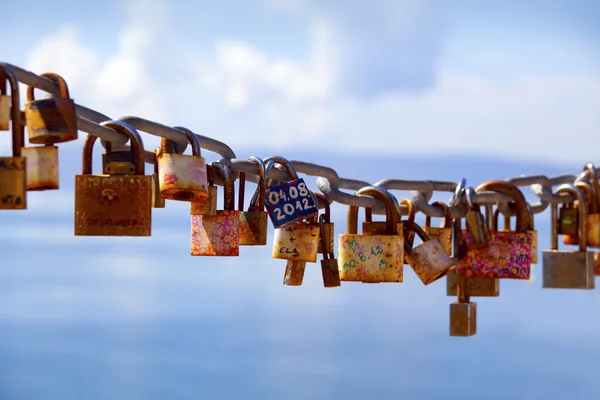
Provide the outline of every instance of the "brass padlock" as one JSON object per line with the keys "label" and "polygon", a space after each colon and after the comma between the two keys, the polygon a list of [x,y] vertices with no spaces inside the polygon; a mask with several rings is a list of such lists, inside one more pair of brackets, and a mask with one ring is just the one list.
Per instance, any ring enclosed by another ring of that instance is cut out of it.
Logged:
{"label": "brass padlock", "polygon": [[11,117],[11,97],[8,95],[6,81],[8,79],[6,75],[4,66],[0,65],[0,131],[8,131],[10,123]]}
{"label": "brass padlock", "polygon": [[[12,157],[0,157],[0,209],[9,210],[23,210],[27,208],[27,170],[26,159],[22,155],[22,148],[24,141],[24,133],[20,118],[19,99],[13,96],[12,101],[11,113],[12,137]],[[17,81],[14,72],[4,69],[5,74],[13,74],[10,81],[13,86]]]}
{"label": "brass padlock", "polygon": [[476,335],[477,331],[477,304],[473,302],[460,302],[458,301],[450,304],[450,336],[457,337],[467,337]]}
{"label": "brass padlock", "polygon": [[293,260],[288,260],[286,266],[284,277],[283,284],[289,286],[302,286],[305,271],[306,263],[305,261]]}
{"label": "brass padlock", "polygon": [[[399,205],[402,204],[406,205],[408,210],[407,215],[407,221],[400,220],[398,223],[397,229],[403,233],[404,242],[406,242],[411,249],[414,242],[414,231],[411,226],[414,222],[416,213],[414,207],[414,203],[409,199],[404,199],[399,204],[397,200],[394,196],[394,204],[399,210]],[[373,221],[372,214],[372,209],[368,208],[365,208],[365,220],[362,224],[362,231],[363,235],[378,235],[385,234],[387,223],[386,221]]]}
{"label": "brass padlock", "polygon": [[74,230],[76,236],[151,236],[151,217],[152,177],[145,174],[145,159],[143,143],[139,133],[130,125],[120,121],[107,121],[99,124],[113,129],[125,135],[129,138],[135,162],[135,174],[92,175],[92,153],[94,144],[97,138],[91,135],[87,136],[84,142],[82,162],[82,174],[75,177],[75,219]]}
{"label": "brass padlock", "polygon": [[158,156],[161,150],[160,148],[155,148],[155,158],[153,163],[152,186],[152,208],[165,208],[166,204],[166,199],[161,195],[160,188],[158,170]]}
{"label": "brass padlock", "polygon": [[207,189],[207,168],[205,160],[201,155],[201,144],[198,136],[188,129],[181,127],[173,127],[177,130],[184,133],[192,148],[192,155],[178,154],[175,151],[175,143],[165,138],[161,139],[160,153],[157,156],[158,166],[159,184],[162,197],[171,200],[193,202],[200,202],[206,200],[208,196]]}
{"label": "brass padlock", "polygon": [[468,210],[466,216],[466,227],[472,239],[472,248],[479,249],[489,247],[488,236],[485,220],[479,206],[473,202],[473,188],[465,188],[465,193]]}
{"label": "brass padlock", "polygon": [[411,266],[424,285],[428,285],[447,275],[452,269],[456,268],[456,263],[446,252],[440,243],[436,240],[432,240],[417,223],[413,223],[413,229],[417,235],[421,238],[422,242],[418,247],[410,249],[405,241],[405,257],[407,264]]}
{"label": "brass padlock", "polygon": [[27,89],[27,101],[24,111],[27,125],[29,142],[33,144],[52,144],[72,141],[78,139],[75,105],[74,101],[69,96],[69,90],[66,82],[60,75],[53,73],[43,73],[39,75],[58,83],[60,90],[60,97],[53,97],[39,100],[35,100],[34,95],[34,87],[30,86]]}
{"label": "brass padlock", "polygon": [[240,222],[239,229],[239,244],[251,246],[256,245],[266,245],[267,241],[268,223],[268,214],[265,210],[267,180],[266,179],[266,167],[262,159],[252,156],[248,161],[258,164],[259,168],[259,177],[256,191],[250,203],[247,211],[243,211],[244,207],[245,183],[245,172],[239,172],[238,206]]}
{"label": "brass padlock", "polygon": [[334,228],[334,224],[331,220],[331,213],[329,200],[325,196],[320,193],[314,193],[317,199],[318,204],[322,204],[324,208],[324,213],[319,216],[320,226],[320,239],[318,249],[318,254],[332,254],[334,251],[334,237],[335,233]]}
{"label": "brass padlock", "polygon": [[[324,287],[337,287],[341,286],[338,262],[334,255],[333,251],[327,251],[323,254],[323,258],[321,261],[321,268]],[[325,238],[326,237],[325,228],[327,219],[325,214],[321,214],[319,217],[320,230],[320,239],[321,247],[327,249],[328,247]]]}
{"label": "brass padlock", "polygon": [[431,215],[426,215],[425,221],[425,225],[422,227],[426,234],[432,238],[438,240],[448,255],[452,257],[452,220],[449,208],[446,204],[440,201],[438,201],[431,204],[432,206],[440,208],[444,213],[444,217],[440,226],[435,228],[431,226]]}
{"label": "brass padlock", "polygon": [[51,145],[40,146],[24,147],[22,150],[22,156],[26,158],[27,168],[27,190],[32,191],[59,190],[59,172],[58,147]]}
{"label": "brass padlock", "polygon": [[207,198],[201,201],[197,202],[191,202],[190,211],[191,215],[217,215],[217,209],[218,189],[215,183],[215,167],[211,164],[207,164],[207,179],[208,183],[207,192]]}
{"label": "brass padlock", "polygon": [[[588,163],[584,168],[584,172],[586,170],[590,171],[590,179],[591,183],[583,182],[578,182],[574,185],[584,192],[588,207],[588,213],[586,219],[587,243],[588,247],[600,248],[600,204],[598,196],[600,190],[597,178],[596,169],[592,163]],[[570,245],[578,245],[578,238],[577,233],[573,235],[563,236],[563,243]],[[577,202],[575,202],[575,209],[577,206]]]}
{"label": "brass padlock", "polygon": [[576,289],[595,289],[595,283],[594,277],[595,265],[594,253],[587,250],[587,235],[585,223],[587,212],[587,203],[584,198],[582,191],[573,186],[564,184],[560,186],[555,193],[556,195],[567,194],[571,194],[578,202],[578,225],[579,247],[578,251],[570,250],[558,250],[558,226],[559,222],[557,216],[558,212],[556,203],[551,203],[551,250],[543,250],[543,288]]}

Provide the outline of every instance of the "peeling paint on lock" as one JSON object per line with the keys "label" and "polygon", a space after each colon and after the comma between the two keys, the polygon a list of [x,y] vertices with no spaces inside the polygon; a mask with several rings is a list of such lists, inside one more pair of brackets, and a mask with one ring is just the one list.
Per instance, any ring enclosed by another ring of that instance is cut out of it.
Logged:
{"label": "peeling paint on lock", "polygon": [[447,275],[452,270],[456,267],[455,262],[447,253],[447,252],[437,240],[433,240],[414,222],[413,229],[421,239],[423,243],[407,252],[406,258],[408,263],[413,269],[424,285],[428,285]]}
{"label": "peeling paint on lock", "polygon": [[27,191],[59,190],[59,172],[58,147],[50,145],[46,146],[32,147],[26,147],[22,149],[22,156],[26,158],[27,168]]}
{"label": "peeling paint on lock", "polygon": [[272,257],[279,259],[284,259],[297,261],[316,262],[317,258],[317,253],[319,238],[319,225],[305,222],[298,222],[275,229],[274,234]]}

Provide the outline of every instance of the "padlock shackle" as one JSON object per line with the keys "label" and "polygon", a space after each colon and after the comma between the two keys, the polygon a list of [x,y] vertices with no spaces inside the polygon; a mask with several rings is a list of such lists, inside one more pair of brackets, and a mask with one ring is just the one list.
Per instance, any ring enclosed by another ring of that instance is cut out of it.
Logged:
{"label": "padlock shackle", "polygon": [[[323,194],[315,192],[313,192],[318,204],[322,204],[324,208],[324,213],[320,215],[323,217],[325,221],[323,222],[327,223],[331,223],[331,209],[329,201]],[[321,219],[321,217],[319,217],[319,222]]]}
{"label": "padlock shackle", "polygon": [[452,207],[459,207],[464,191],[465,193],[467,181],[466,178],[462,178],[457,184],[455,189],[454,194],[449,202]]}
{"label": "padlock shackle", "polygon": [[[159,165],[158,160],[161,153],[161,149],[160,147],[156,147],[154,153],[155,153],[155,157],[152,164],[153,164],[153,172],[154,174],[158,174],[159,173],[159,169],[158,167]],[[109,146],[110,142],[106,142],[106,145]]]}
{"label": "padlock shackle", "polygon": [[216,171],[220,175],[223,180],[224,194],[223,206],[224,210],[229,211],[235,210],[235,182],[233,174],[229,166],[219,161],[216,161],[209,164],[214,167]]}
{"label": "padlock shackle", "polygon": [[574,184],[575,187],[583,192],[587,201],[588,205],[588,212],[591,214],[598,212],[597,206],[594,200],[595,200],[594,191],[591,183],[581,181]]}
{"label": "padlock shackle", "polygon": [[[133,175],[145,175],[145,153],[142,139],[138,131],[130,125],[122,121],[115,120],[102,122],[100,125],[114,130],[128,137],[130,141],[130,148],[133,153],[135,170]],[[82,175],[92,175],[93,147],[96,141],[97,137],[89,134],[84,141],[82,156]],[[107,147],[107,152],[109,151]]]}
{"label": "padlock shackle", "polygon": [[[397,205],[397,201],[394,195],[383,187],[377,186],[367,186],[356,191],[356,195],[370,196],[371,197],[376,198],[384,202],[386,210],[386,226],[385,235],[398,235],[397,228],[400,221],[400,216]],[[359,207],[350,205],[347,218],[347,234],[358,234],[358,213]]]}
{"label": "padlock shackle", "polygon": [[464,193],[465,193],[466,203],[467,206],[469,211],[479,211],[480,213],[480,208],[478,204],[474,203],[473,198],[473,194],[475,190],[471,187],[466,187]]}
{"label": "padlock shackle", "polygon": [[300,178],[295,168],[291,162],[285,158],[280,156],[270,156],[262,161],[267,165],[266,170],[267,176],[272,167],[276,164],[283,166],[286,170],[292,181]]}
{"label": "padlock shackle", "polygon": [[[259,211],[265,210],[267,183],[267,168],[263,160],[252,155],[247,161],[258,164],[259,170],[259,177],[256,190],[250,202],[248,211],[250,212]],[[239,210],[242,211],[244,201],[244,197],[243,193],[245,190],[245,173],[241,173],[240,174],[240,193],[238,205]],[[242,174],[244,178],[244,182],[242,182]]]}
{"label": "padlock shackle", "polygon": [[[64,78],[56,73],[48,72],[39,74],[39,76],[47,78],[57,83],[59,87],[60,93],[62,99],[69,99],[70,97],[68,86]],[[28,86],[26,94],[27,94],[27,101],[30,102],[35,101],[34,92],[35,86]]]}
{"label": "padlock shackle", "polygon": [[[406,228],[410,230],[414,224],[415,219],[416,215],[416,209],[413,201],[409,199],[404,199],[400,201],[400,205],[404,205],[407,206],[408,212],[407,217],[407,221]],[[398,213],[400,215],[399,210]]]}
{"label": "padlock shackle", "polygon": [[600,184],[598,180],[598,176],[596,172],[596,168],[594,164],[590,162],[585,165],[583,171],[589,171],[592,191],[593,193],[591,197],[588,197],[588,201],[590,201],[589,213],[598,213],[600,210]]}
{"label": "padlock shackle", "polygon": [[[2,63],[0,63],[0,76],[5,86],[5,80],[9,81],[11,91],[10,95],[11,99],[11,120],[12,142],[12,157],[21,157],[21,149],[25,146],[24,139],[24,128],[21,117],[20,104],[19,81],[17,76],[13,69]],[[1,76],[3,73],[4,77]]]}
{"label": "padlock shackle", "polygon": [[[570,184],[563,184],[557,188],[555,195],[570,194],[579,202],[578,211],[578,231],[579,251],[583,252],[587,251],[587,239],[586,218],[588,214],[588,206],[587,202],[584,198],[583,191]],[[558,244],[558,224],[557,220],[558,208],[557,204],[553,203],[552,206],[552,213],[554,214],[552,222],[552,250],[557,250]]]}
{"label": "padlock shackle", "polygon": [[319,239],[321,247],[323,251],[323,259],[325,260],[334,259],[335,257],[334,253],[332,252],[330,253],[326,251],[327,247],[327,244],[325,238],[325,229],[324,227],[325,223],[330,223],[330,221],[326,220],[326,214],[321,214],[319,217],[318,221],[320,228],[320,232]]}
{"label": "padlock shackle", "polygon": [[[192,131],[187,128],[179,126],[176,126],[172,128],[183,133],[186,137],[191,146],[192,150],[192,155],[199,157],[201,157],[201,151],[202,151],[200,138]],[[171,142],[174,148],[176,147],[176,143],[162,137],[161,142],[161,149],[164,140]]]}
{"label": "padlock shackle", "polygon": [[[442,223],[441,228],[450,228],[452,223],[452,219],[448,205],[441,201],[437,201],[433,203],[430,206],[439,208],[443,211],[444,215]],[[425,227],[431,227],[431,221],[432,217],[426,213],[425,222]]]}
{"label": "padlock shackle", "polygon": [[516,227],[515,231],[519,233],[527,233],[528,231],[533,229],[533,216],[530,214],[525,197],[519,188],[515,185],[509,182],[502,180],[491,180],[481,184],[475,189],[475,193],[486,191],[493,191],[505,194],[512,198],[516,209]]}

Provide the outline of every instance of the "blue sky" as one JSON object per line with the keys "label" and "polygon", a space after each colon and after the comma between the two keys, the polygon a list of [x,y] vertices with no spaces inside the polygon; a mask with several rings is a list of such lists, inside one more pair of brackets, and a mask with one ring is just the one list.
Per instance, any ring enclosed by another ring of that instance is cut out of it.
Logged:
{"label": "blue sky", "polygon": [[[230,144],[240,158],[278,154],[334,166],[342,176],[374,181],[386,178],[457,180],[466,175],[473,186],[487,179],[529,174],[577,173],[586,161],[597,161],[600,94],[600,5],[593,1],[371,1],[368,7],[356,1],[272,0],[207,2],[151,1],[79,2],[60,0],[52,2],[9,2],[1,29],[2,59],[37,72],[54,71],[67,78],[74,99],[113,117],[135,115],[189,128]],[[83,133],[78,141],[60,145],[61,181],[60,191],[29,194],[29,211],[0,213],[0,294],[0,381],[0,398],[120,399],[185,398],[359,398],[447,398],[450,392],[474,399],[494,385],[497,398],[592,398],[599,390],[595,377],[600,326],[594,317],[600,301],[597,292],[542,291],[537,264],[532,282],[503,282],[501,299],[479,299],[479,335],[465,340],[447,337],[448,302],[443,280],[425,288],[409,270],[402,285],[351,285],[324,291],[317,266],[308,266],[303,288],[283,287],[283,263],[270,258],[272,230],[266,248],[242,248],[240,259],[189,258],[189,220],[187,205],[176,201],[155,212],[152,238],[73,238],[73,175],[79,172]],[[536,217],[541,250],[549,246],[548,212]],[[343,232],[346,207],[332,205],[337,233]],[[144,134],[146,149],[154,149],[159,139]],[[8,135],[0,135],[0,152],[9,150]],[[99,171],[100,149],[96,149],[94,170]],[[204,152],[210,162],[216,155]]]}

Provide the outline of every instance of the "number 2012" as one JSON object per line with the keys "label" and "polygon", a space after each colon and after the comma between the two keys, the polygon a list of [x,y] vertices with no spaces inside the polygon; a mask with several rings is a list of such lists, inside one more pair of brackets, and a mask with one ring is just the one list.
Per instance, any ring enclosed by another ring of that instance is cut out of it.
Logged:
{"label": "number 2012", "polygon": [[284,204],[282,208],[275,208],[274,211],[277,220],[281,220],[285,219],[285,214],[291,217],[295,213],[297,208],[300,212],[306,209],[314,208],[309,203],[307,198],[302,198],[302,203],[300,200],[296,201],[295,207],[289,203]]}

